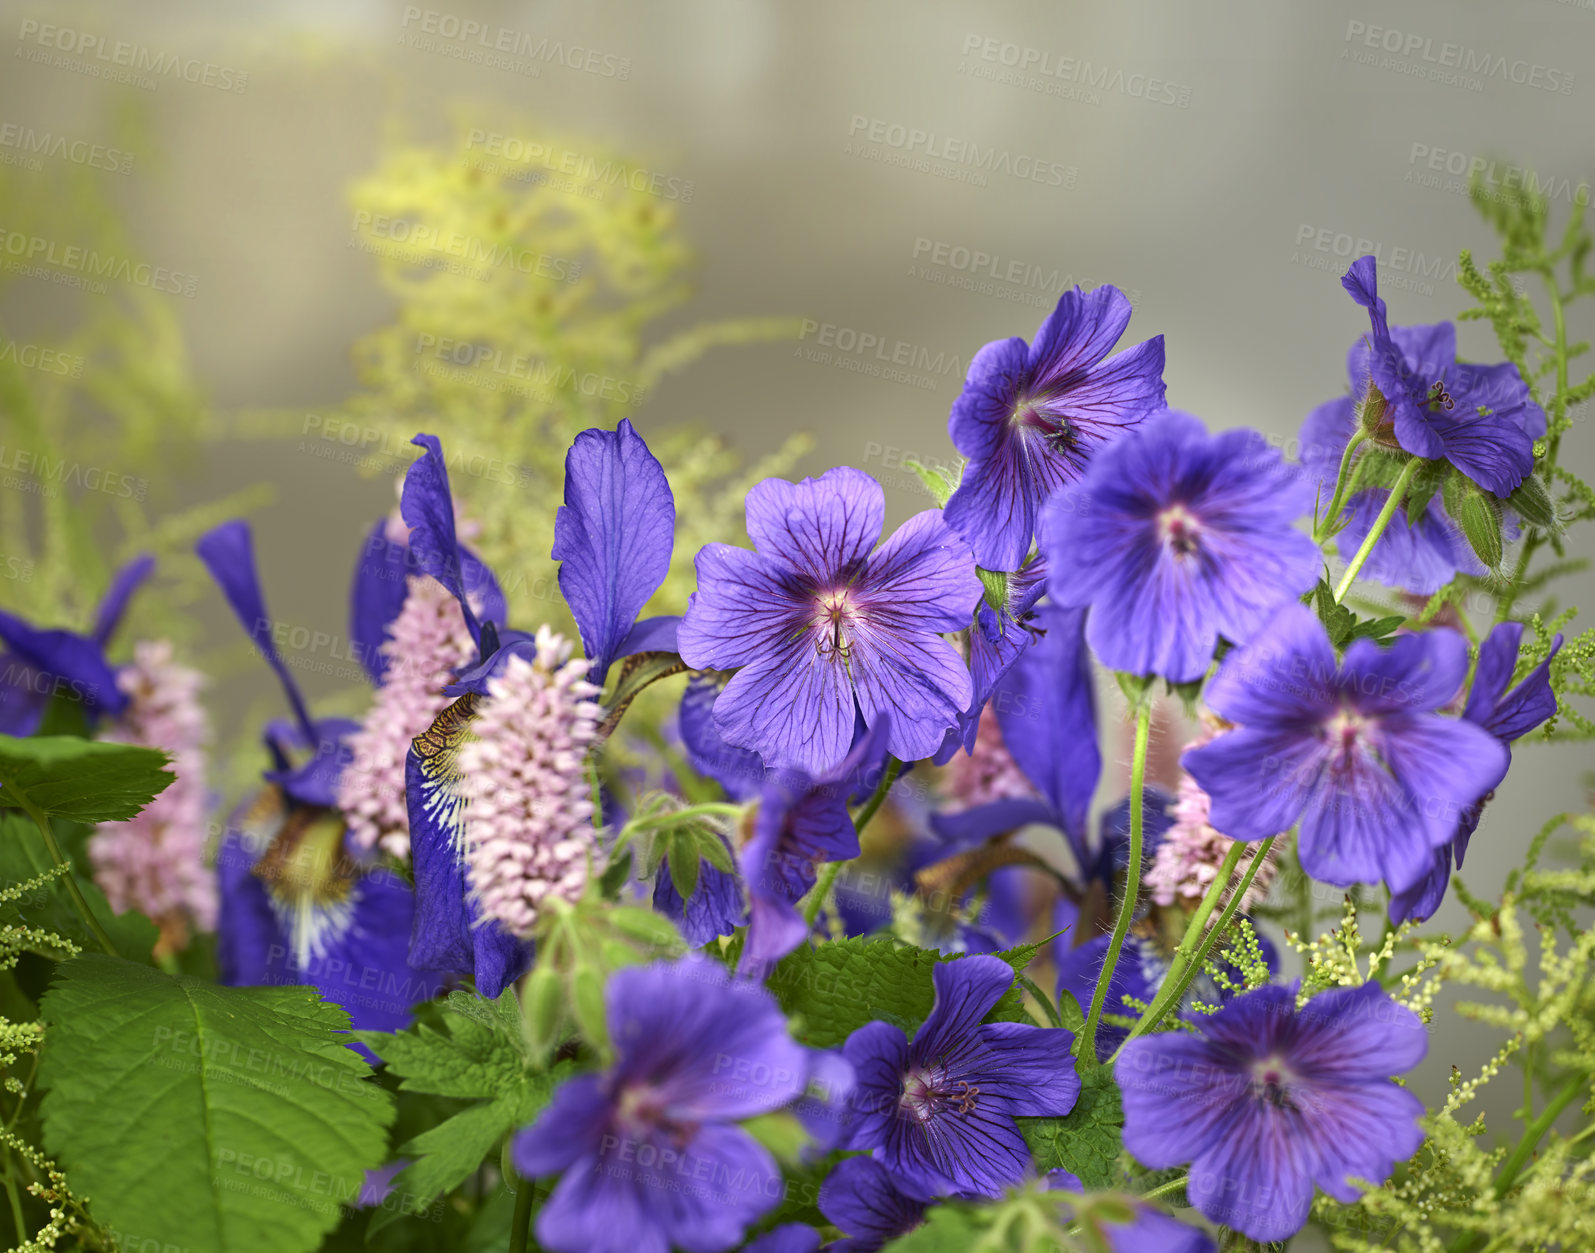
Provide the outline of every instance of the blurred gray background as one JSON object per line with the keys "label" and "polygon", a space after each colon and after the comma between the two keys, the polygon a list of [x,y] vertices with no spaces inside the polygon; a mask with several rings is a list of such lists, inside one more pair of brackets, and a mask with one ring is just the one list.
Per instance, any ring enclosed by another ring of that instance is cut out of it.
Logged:
{"label": "blurred gray background", "polygon": [[[345,184],[374,165],[385,129],[397,119],[413,138],[447,140],[452,106],[538,119],[694,185],[683,221],[699,256],[695,297],[678,320],[793,314],[817,325],[803,342],[719,350],[665,384],[637,417],[640,429],[684,418],[703,419],[752,457],[773,450],[792,429],[813,431],[818,446],[804,469],[859,464],[885,481],[894,522],[925,505],[900,459],[947,459],[946,414],[962,380],[932,367],[1003,335],[1030,336],[1065,285],[1115,282],[1136,304],[1127,342],[1166,335],[1168,400],[1219,427],[1249,425],[1288,442],[1311,406],[1345,390],[1345,350],[1367,325],[1337,280],[1360,251],[1376,251],[1394,322],[1438,322],[1468,304],[1453,279],[1459,249],[1495,256],[1494,239],[1464,194],[1470,162],[1533,167],[1552,181],[1558,221],[1595,175],[1595,2],[1494,3],[1024,3],[754,3],[738,0],[622,4],[393,2],[19,4],[0,3],[0,120],[94,137],[110,94],[137,90],[27,59],[26,22],[52,22],[246,70],[241,93],[166,80],[144,97],[153,145],[114,189],[144,256],[201,277],[195,298],[176,301],[196,370],[215,409],[332,406],[355,389],[348,345],[392,313],[366,256],[353,247]],[[347,571],[369,517],[392,504],[389,485],[276,445],[219,443],[194,475],[196,497],[267,478],[279,483],[278,503],[259,518],[263,565],[279,617],[341,627]],[[1582,807],[1587,746],[1525,746],[1472,849],[1466,879],[1492,893],[1546,814]],[[544,64],[536,75],[462,62],[449,25],[473,21],[593,51],[598,59]],[[913,165],[951,138],[1007,151],[1013,173]],[[1434,1037],[1430,1074],[1478,1065],[1483,1037],[1449,1030]],[[864,335],[909,358],[906,381],[870,374],[876,353],[841,350]],[[1563,458],[1586,472],[1595,462],[1587,405]],[[1464,355],[1498,358],[1488,327],[1463,325]],[[7,294],[6,324],[26,327],[28,291]],[[1595,333],[1587,303],[1569,328],[1575,340]],[[1466,60],[1509,67],[1489,76],[1452,68]],[[1109,770],[1128,775],[1120,746]]]}

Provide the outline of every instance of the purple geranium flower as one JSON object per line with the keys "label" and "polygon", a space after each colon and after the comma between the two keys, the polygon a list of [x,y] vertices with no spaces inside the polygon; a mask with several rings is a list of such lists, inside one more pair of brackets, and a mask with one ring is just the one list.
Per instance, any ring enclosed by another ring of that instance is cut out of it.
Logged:
{"label": "purple geranium flower", "polygon": [[1126,1045],[1113,1071],[1122,1096],[1125,1147],[1143,1164],[1155,1170],[1191,1163],[1186,1195],[1207,1217],[1260,1241],[1283,1241],[1305,1225],[1315,1185],[1339,1201],[1350,1203],[1360,1194],[1352,1179],[1384,1181],[1396,1163],[1414,1154],[1424,1138],[1416,1122],[1424,1107],[1416,1097],[1389,1079],[1416,1066],[1426,1053],[1426,1030],[1416,1014],[1391,1000],[1377,983],[1323,992],[1298,1011],[1294,987],[1268,986],[1238,997],[1200,1024],[1200,1033],[1168,1032],[1139,1037]]}
{"label": "purple geranium flower", "polygon": [[971,675],[953,647],[939,634],[965,627],[982,592],[968,548],[932,509],[912,517],[879,550],[871,551],[884,526],[884,492],[877,482],[864,472],[843,466],[797,484],[769,478],[748,492],[746,526],[757,551],[710,543],[696,555],[698,586],[679,629],[679,652],[692,668],[741,668],[714,704],[714,720],[727,743],[759,752],[768,766],[797,768],[816,776],[832,768],[849,750],[857,707],[869,726],[891,713],[890,751],[905,762],[932,754],[972,699]]}
{"label": "purple geranium flower", "polygon": [[903,1183],[871,1156],[846,1158],[833,1169],[820,1188],[819,1207],[826,1218],[844,1234],[844,1238],[827,1245],[827,1253],[875,1253],[892,1240],[917,1227],[924,1219],[929,1200],[903,1190]]}
{"label": "purple geranium flower", "polygon": [[[1485,729],[1505,746],[1510,764],[1510,743],[1540,725],[1557,711],[1556,699],[1549,682],[1549,666],[1564,641],[1557,633],[1545,658],[1518,685],[1508,692],[1521,643],[1523,624],[1503,621],[1495,626],[1480,647],[1477,667],[1462,718]],[[1453,855],[1460,870],[1471,838],[1479,825],[1484,804],[1491,798],[1487,795],[1462,812],[1452,840],[1434,851],[1430,871],[1410,889],[1392,895],[1388,909],[1392,922],[1428,919],[1437,910],[1448,885]]]}
{"label": "purple geranium flower", "polygon": [[1418,457],[1434,460],[1443,458],[1482,487],[1500,497],[1509,496],[1533,469],[1533,441],[1546,433],[1546,419],[1516,367],[1509,363],[1484,366],[1456,362],[1455,326],[1448,322],[1418,327],[1389,327],[1384,301],[1377,294],[1376,259],[1369,254],[1354,262],[1341,284],[1370,313],[1371,335],[1353,347],[1348,365],[1359,393],[1365,381],[1378,391],[1385,404],[1380,426],[1399,447]]}
{"label": "purple geranium flower", "polygon": [[741,866],[749,897],[748,929],[739,969],[745,973],[761,972],[800,945],[808,928],[796,904],[815,886],[817,862],[850,861],[860,855],[859,837],[849,807],[849,797],[876,784],[884,765],[884,747],[891,734],[889,715],[863,734],[840,765],[816,779],[798,770],[774,771],[766,782],[754,821],[753,836],[742,851]]}
{"label": "purple geranium flower", "polygon": [[1058,604],[1091,608],[1086,637],[1103,665],[1135,675],[1156,674],[1178,683],[1201,679],[1220,636],[1237,643],[1248,641],[1280,604],[1296,598],[1316,582],[1323,562],[1314,543],[1291,525],[1312,507],[1312,487],[1256,432],[1235,429],[1209,437],[1199,419],[1171,411],[1100,455],[1082,481],[1060,493],[1044,510],[1040,544],[1049,561],[1048,591]]}
{"label": "purple geranium flower", "polygon": [[1023,650],[995,683],[990,699],[1008,753],[1037,790],[1037,798],[1000,798],[960,812],[936,815],[931,822],[936,833],[957,849],[975,846],[993,836],[1034,822],[1053,826],[1065,834],[1080,860],[1087,856],[1087,815],[1102,767],[1096,725],[1094,680],[1085,640],[1085,612],[1046,603],[1035,610],[1030,620],[1039,638]]}
{"label": "purple geranium flower", "polygon": [[617,1059],[608,1070],[565,1081],[537,1122],[517,1135],[512,1148],[515,1168],[528,1178],[562,1174],[537,1220],[537,1240],[557,1253],[665,1253],[673,1244],[703,1253],[729,1249],[781,1196],[781,1173],[772,1156],[737,1122],[786,1107],[803,1094],[811,1066],[804,1049],[789,1038],[784,1018],[771,993],[755,984],[735,980],[719,962],[691,957],[614,973],[606,986],[607,1020]]}
{"label": "purple geranium flower", "polygon": [[1028,554],[1040,506],[1058,488],[1078,477],[1096,449],[1163,406],[1164,341],[1159,335],[1109,359],[1107,355],[1125,332],[1132,312],[1128,299],[1114,286],[1103,286],[1087,294],[1077,287],[1064,293],[1030,345],[1018,337],[988,343],[972,358],[963,390],[951,409],[948,434],[969,461],[960,484],[946,504],[947,523],[968,540],[980,565],[992,570],[1017,570]]}
{"label": "purple geranium flower", "polygon": [[1211,826],[1234,839],[1252,841],[1283,832],[1300,819],[1297,854],[1306,873],[1335,886],[1383,880],[1393,892],[1404,892],[1430,869],[1433,852],[1451,839],[1462,813],[1503,778],[1509,757],[1499,740],[1473,723],[1437,714],[1459,688],[1467,669],[1467,646],[1460,634],[1444,629],[1399,637],[1387,650],[1366,639],[1353,642],[1339,666],[1326,632],[1308,608],[1294,604],[1282,609],[1252,644],[1228,656],[1205,692],[1209,706],[1238,727],[1183,755],[1184,766],[1211,799]]}
{"label": "purple geranium flower", "polygon": [[[1481,576],[1487,572],[1456,523],[1445,512],[1437,493],[1414,521],[1406,504],[1400,505],[1387,528],[1375,544],[1361,570],[1361,576],[1385,585],[1428,596],[1451,581],[1458,572]],[[1344,448],[1356,431],[1355,405],[1347,396],[1316,407],[1304,421],[1300,434],[1302,466],[1318,481],[1320,504],[1327,504],[1332,496]],[[1348,560],[1360,547],[1389,496],[1388,489],[1374,487],[1355,492],[1346,503],[1345,526],[1337,537],[1337,547]]]}
{"label": "purple geranium flower", "polygon": [[1072,1109],[1081,1087],[1069,1051],[1073,1036],[1067,1031],[1018,1023],[982,1023],[1014,981],[1014,971],[1001,958],[973,955],[934,967],[935,1004],[911,1044],[898,1027],[877,1020],[853,1032],[842,1050],[857,1072],[849,1147],[868,1150],[907,1187],[926,1195],[964,1193],[995,1196],[1031,1170],[1031,1155],[1013,1120],[1021,1116],[1061,1117]]}
{"label": "purple geranium flower", "polygon": [[0,610],[0,733],[21,737],[33,735],[44,721],[51,701],[58,698],[78,703],[88,723],[101,716],[116,717],[124,711],[129,699],[117,684],[116,669],[107,660],[103,651],[121,619],[134,590],[154,571],[154,559],[146,554],[116,571],[96,613],[95,625],[87,635],[63,629],[41,629],[12,614]]}

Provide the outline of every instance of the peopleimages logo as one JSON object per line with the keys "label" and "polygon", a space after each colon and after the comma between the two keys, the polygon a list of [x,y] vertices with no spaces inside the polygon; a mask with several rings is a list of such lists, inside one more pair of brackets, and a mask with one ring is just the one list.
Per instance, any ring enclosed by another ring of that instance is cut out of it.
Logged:
{"label": "peopleimages logo", "polygon": [[[1447,75],[1473,76],[1479,81],[1494,78],[1556,94],[1571,94],[1574,84],[1574,73],[1521,58],[1512,58],[1445,41],[1437,43],[1430,37],[1351,19],[1343,40],[1348,44],[1431,66],[1435,72],[1430,76],[1448,82]],[[1347,49],[1342,58],[1355,50]]]}
{"label": "peopleimages logo", "polygon": [[[1539,174],[1532,169],[1499,161],[1491,158],[1414,141],[1410,146],[1408,181],[1416,181],[1423,185],[1467,192],[1476,178],[1487,196],[1494,199],[1519,190],[1587,208],[1591,201],[1591,182],[1587,179],[1573,180],[1566,177]],[[1450,175],[1450,180],[1427,176]]]}
{"label": "peopleimages logo", "polygon": [[895,162],[932,173],[931,163],[975,174],[1002,174],[1048,186],[1074,188],[1078,174],[1074,167],[994,147],[984,148],[977,142],[867,116],[853,114],[848,130],[849,140],[858,141],[857,156],[880,157],[882,153],[870,149],[883,147],[900,158]]}
{"label": "peopleimages logo", "polygon": [[1011,77],[995,79],[1045,92],[1050,80],[1185,109],[1190,108],[1191,86],[1171,82],[1141,72],[1127,71],[1120,67],[970,33],[964,37],[962,52],[989,64],[1003,67],[1013,72]]}
{"label": "peopleimages logo", "polygon": [[[242,70],[164,51],[158,52],[145,45],[121,40],[109,41],[103,36],[71,27],[39,22],[35,19],[22,19],[17,39],[56,52],[91,59],[87,64],[99,76],[115,79],[136,74],[154,76],[154,80],[177,77],[191,84],[209,86],[225,91],[242,92],[247,87],[248,73]],[[124,73],[100,73],[104,69],[113,66]],[[149,83],[151,89],[156,83],[149,78],[137,84]],[[29,55],[30,60],[42,59]],[[94,62],[106,63],[95,67]]]}

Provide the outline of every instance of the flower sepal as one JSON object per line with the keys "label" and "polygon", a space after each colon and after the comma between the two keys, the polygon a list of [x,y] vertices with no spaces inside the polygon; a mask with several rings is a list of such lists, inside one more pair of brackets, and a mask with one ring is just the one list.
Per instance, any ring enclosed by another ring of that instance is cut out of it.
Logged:
{"label": "flower sepal", "polygon": [[1446,480],[1443,497],[1446,512],[1454,519],[1478,559],[1491,571],[1498,569],[1504,557],[1502,504],[1498,499],[1463,475],[1454,474]]}

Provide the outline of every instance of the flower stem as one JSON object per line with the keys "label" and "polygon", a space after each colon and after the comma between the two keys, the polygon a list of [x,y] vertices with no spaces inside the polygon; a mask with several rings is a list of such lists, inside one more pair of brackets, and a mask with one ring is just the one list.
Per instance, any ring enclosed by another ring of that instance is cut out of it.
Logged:
{"label": "flower stem", "polygon": [[509,1253],[526,1253],[529,1245],[529,1231],[532,1205],[535,1190],[532,1181],[516,1175],[516,1181],[519,1185],[515,1194],[515,1206],[509,1234]]}
{"label": "flower stem", "polygon": [[[889,757],[881,779],[875,790],[853,818],[856,833],[860,835],[884,803],[886,796],[900,774],[904,763],[894,757]],[[835,881],[846,863],[837,861],[826,864],[820,878],[804,904],[803,913],[805,923],[810,929],[832,893]]]}
{"label": "flower stem", "polygon": [[1367,432],[1359,429],[1348,442],[1342,456],[1331,501],[1323,518],[1315,531],[1314,540],[1320,545],[1325,542],[1344,505],[1349,484],[1348,475],[1354,453],[1368,437]]}
{"label": "flower stem", "polygon": [[686,806],[626,824],[633,831],[642,831],[673,824],[683,819],[698,817],[733,817],[743,813],[743,805],[726,802],[704,802]]}
{"label": "flower stem", "polygon": [[1142,856],[1144,807],[1143,789],[1150,728],[1151,700],[1144,692],[1137,706],[1130,790],[1129,852],[1121,906],[1093,995],[1088,1016],[1081,1034],[1076,1067],[1097,1065],[1095,1040],[1108,989],[1133,918],[1139,894]]}
{"label": "flower stem", "polygon": [[1391,491],[1383,508],[1347,568],[1334,594],[1336,604],[1342,602],[1373,548],[1385,531],[1398,506],[1402,503],[1409,485],[1421,463],[1419,459],[1413,458],[1407,462]]}
{"label": "flower stem", "polygon": [[[1204,927],[1233,873],[1246,846],[1239,841],[1234,842],[1179,945],[1158,994],[1131,1029],[1125,1043],[1155,1028],[1170,1008],[1178,1006],[1191,983],[1203,968],[1219,937],[1228,927],[1277,837],[1269,837],[1259,846],[1215,924],[1203,934]],[[1114,1060],[1124,1048],[1122,1043]]]}
{"label": "flower stem", "polygon": [[1168,1195],[1184,1187],[1190,1178],[1188,1173],[1164,1183],[1146,1192],[1137,1195],[1138,1200],[1152,1200]]}
{"label": "flower stem", "polygon": [[114,957],[119,956],[113,943],[89,905],[76,880],[74,870],[58,845],[48,818],[21,789],[0,775],[0,785],[5,788],[12,802],[21,808],[32,818],[39,830],[47,850],[56,866],[65,868],[61,877],[78,911],[83,918],[89,931],[105,952]]}

